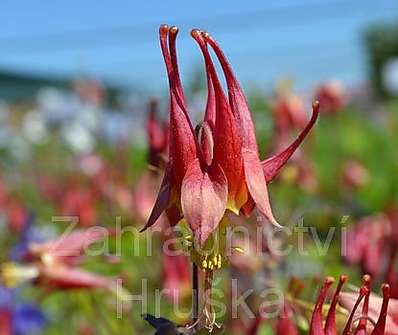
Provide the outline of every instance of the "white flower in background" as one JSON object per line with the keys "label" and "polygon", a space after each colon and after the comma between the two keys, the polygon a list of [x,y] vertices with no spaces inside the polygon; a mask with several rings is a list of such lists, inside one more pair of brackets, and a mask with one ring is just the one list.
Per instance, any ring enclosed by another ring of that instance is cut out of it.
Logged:
{"label": "white flower in background", "polygon": [[88,128],[89,130],[93,132],[97,132],[99,129],[101,125],[102,121],[102,115],[103,113],[101,109],[94,105],[85,104],[83,105],[82,105],[80,110],[76,117],[76,122],[77,122]]}
{"label": "white flower in background", "polygon": [[119,112],[110,111],[105,113],[104,117],[103,128],[103,135],[108,142],[114,143],[118,143],[127,141],[132,133],[132,129],[130,120],[128,116]]}
{"label": "white flower in background", "polygon": [[394,58],[390,60],[383,66],[382,73],[383,83],[385,88],[389,93],[393,95],[398,96],[398,58]]}
{"label": "white flower in background", "polygon": [[87,153],[91,152],[94,148],[95,140],[89,129],[81,124],[76,122],[71,122],[63,125],[61,131],[61,135],[64,140],[71,150],[77,153]]}
{"label": "white flower in background", "polygon": [[19,132],[13,131],[11,131],[7,143],[7,148],[12,157],[17,160],[20,161],[24,160],[29,158],[31,152],[29,143],[22,137],[20,136]]}
{"label": "white flower in background", "polygon": [[46,126],[44,118],[42,114],[36,110],[31,110],[26,113],[23,120],[22,125],[22,131],[26,139],[31,142],[36,144],[44,142],[48,137],[48,130]]}
{"label": "white flower in background", "polygon": [[51,88],[44,88],[39,91],[37,98],[38,106],[40,111],[43,115],[46,121],[52,124],[57,124],[65,122],[72,119],[78,114],[81,104],[77,96],[73,94],[63,92],[57,89]]}

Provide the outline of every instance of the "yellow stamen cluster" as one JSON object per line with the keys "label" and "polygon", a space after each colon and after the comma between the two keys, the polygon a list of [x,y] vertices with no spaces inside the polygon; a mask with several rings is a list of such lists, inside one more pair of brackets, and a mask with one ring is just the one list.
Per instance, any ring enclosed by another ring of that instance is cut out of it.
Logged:
{"label": "yellow stamen cluster", "polygon": [[193,239],[192,235],[188,235],[184,237],[186,246],[189,248],[192,247],[192,243],[193,245],[192,241]]}
{"label": "yellow stamen cluster", "polygon": [[228,263],[228,258],[229,254],[227,250],[226,233],[227,222],[223,219],[213,234],[212,234],[202,246],[197,245],[193,235],[187,225],[187,231],[183,235],[182,244],[185,250],[189,252],[191,256],[191,261],[199,267],[202,271],[208,272],[221,269],[223,267]]}
{"label": "yellow stamen cluster", "polygon": [[215,254],[211,259],[207,256],[205,256],[205,258],[202,262],[201,267],[206,270],[207,269],[212,270],[217,269],[221,269],[222,265],[222,258],[221,254]]}
{"label": "yellow stamen cluster", "polygon": [[241,247],[237,246],[233,247],[233,249],[237,252],[241,254],[244,254],[245,253],[243,249]]}
{"label": "yellow stamen cluster", "polygon": [[36,266],[30,266],[20,265],[12,262],[8,262],[1,265],[0,272],[1,273],[0,277],[5,286],[10,287],[15,287],[21,284],[34,279],[38,277],[39,271]]}

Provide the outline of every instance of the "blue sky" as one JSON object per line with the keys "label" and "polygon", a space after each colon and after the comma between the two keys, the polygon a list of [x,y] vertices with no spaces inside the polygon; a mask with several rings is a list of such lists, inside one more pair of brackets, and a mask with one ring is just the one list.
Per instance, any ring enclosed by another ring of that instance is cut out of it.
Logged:
{"label": "blue sky", "polygon": [[250,84],[269,86],[279,77],[285,75],[293,76],[298,87],[310,87],[320,81],[331,78],[337,78],[349,83],[361,81],[366,77],[366,59],[363,51],[362,32],[370,23],[398,19],[398,0],[360,0],[350,1],[329,0],[233,1],[135,1],[81,0],[57,1],[51,0],[30,1],[2,0],[0,7],[0,67],[4,69],[73,76],[84,73],[110,79],[122,83],[132,83],[150,91],[165,88],[164,70],[158,45],[157,34],[158,25],[162,23],[180,25],[179,50],[183,79],[189,80],[195,68],[203,64],[196,45],[189,37],[190,29],[196,27],[208,30],[219,41],[230,60],[240,80]]}

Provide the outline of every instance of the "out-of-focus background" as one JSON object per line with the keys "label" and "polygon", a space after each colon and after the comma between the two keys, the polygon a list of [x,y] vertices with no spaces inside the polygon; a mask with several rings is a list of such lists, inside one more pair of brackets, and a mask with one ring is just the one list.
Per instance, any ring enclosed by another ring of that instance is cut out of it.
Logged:
{"label": "out-of-focus background", "polygon": [[[122,226],[142,228],[155,199],[167,144],[168,84],[159,46],[158,29],[162,23],[179,26],[180,31],[177,43],[182,79],[194,124],[202,118],[207,91],[202,57],[190,34],[192,28],[203,28],[214,36],[227,56],[247,96],[254,117],[262,159],[280,150],[302,129],[310,115],[311,102],[318,98],[321,103],[320,120],[298,153],[270,187],[270,196],[276,216],[283,225],[292,226],[303,215],[308,225],[318,227],[322,241],[328,239],[328,226],[349,227],[356,232],[348,234],[351,248],[343,258],[339,253],[341,240],[332,243],[331,252],[319,256],[312,239],[308,241],[308,255],[304,258],[295,252],[283,259],[272,256],[232,261],[232,271],[224,270],[221,277],[235,276],[256,287],[252,274],[286,284],[291,276],[307,279],[321,274],[338,276],[342,272],[351,273],[354,284],[359,282],[361,273],[370,272],[378,283],[385,281],[395,264],[395,247],[383,248],[398,243],[391,232],[398,219],[398,4],[395,0],[332,1],[222,1],[156,2],[73,0],[61,2],[46,0],[35,2],[5,0],[0,3],[0,256],[2,279],[0,289],[0,334],[151,334],[151,330],[141,319],[140,310],[131,308],[121,320],[115,318],[114,291],[109,278],[121,277],[126,291],[140,292],[143,277],[148,279],[150,300],[147,312],[155,310],[153,293],[156,288],[179,287],[182,298],[189,299],[190,271],[185,259],[177,264],[161,254],[162,236],[157,236],[152,258],[145,256],[146,240],[131,241],[128,236],[123,239],[121,257],[114,257],[115,243],[111,243],[109,255],[60,261],[32,244],[56,239],[65,229],[65,220],[54,216],[75,216],[79,217],[78,231],[97,225],[113,229],[116,216],[122,216]],[[251,320],[229,320],[224,320],[228,334],[247,334]],[[188,321],[175,315],[166,297],[162,309],[164,316],[182,323]],[[72,271],[85,271],[92,275],[85,284],[73,281],[81,275]],[[370,235],[374,237],[374,254],[365,247]],[[271,321],[264,325],[261,334],[273,334]],[[300,329],[304,334],[309,324],[300,319]]]}

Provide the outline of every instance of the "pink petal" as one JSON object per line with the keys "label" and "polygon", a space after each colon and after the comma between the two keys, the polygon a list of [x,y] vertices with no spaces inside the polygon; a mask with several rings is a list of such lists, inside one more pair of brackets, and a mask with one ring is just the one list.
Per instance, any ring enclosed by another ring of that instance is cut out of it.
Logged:
{"label": "pink petal", "polygon": [[115,233],[105,228],[101,228],[99,229],[91,229],[75,231],[60,237],[52,241],[40,243],[31,243],[29,246],[29,251],[27,257],[33,257],[42,255],[40,254],[48,253],[55,257],[77,257],[81,255],[85,248],[94,243],[102,240]]}
{"label": "pink petal", "polygon": [[259,211],[274,225],[278,227],[281,227],[274,218],[269,201],[267,186],[264,176],[260,160],[259,159],[257,153],[251,150],[244,150],[242,151],[244,166],[244,170],[247,184],[249,192]]}
{"label": "pink petal", "polygon": [[184,178],[181,193],[181,203],[184,216],[191,228],[197,242],[202,246],[207,239],[217,227],[225,212],[228,192],[226,178],[223,172],[219,166],[213,166],[203,172],[198,159],[195,159],[190,165]]}
{"label": "pink petal", "polygon": [[318,117],[319,113],[319,103],[315,102],[313,105],[313,109],[312,116],[306,127],[302,131],[297,138],[290,146],[280,153],[262,162],[265,177],[268,182],[272,181],[274,177],[278,174],[279,171],[289,159],[303,141],[315,123]]}
{"label": "pink petal", "polygon": [[54,287],[60,289],[72,289],[95,288],[111,288],[114,282],[109,278],[80,269],[61,265],[54,265],[52,266],[47,266],[42,269],[40,278],[39,279],[39,283],[47,286]]}
{"label": "pink petal", "polygon": [[[398,335],[398,300],[390,299],[387,318],[386,323],[386,335]],[[370,319],[376,320],[380,314],[383,302],[383,299],[377,295],[372,293],[369,300],[369,312],[368,314]],[[341,306],[350,311],[354,306],[357,294],[347,292],[343,292],[339,298],[339,302]],[[359,306],[363,308],[363,303]]]}

